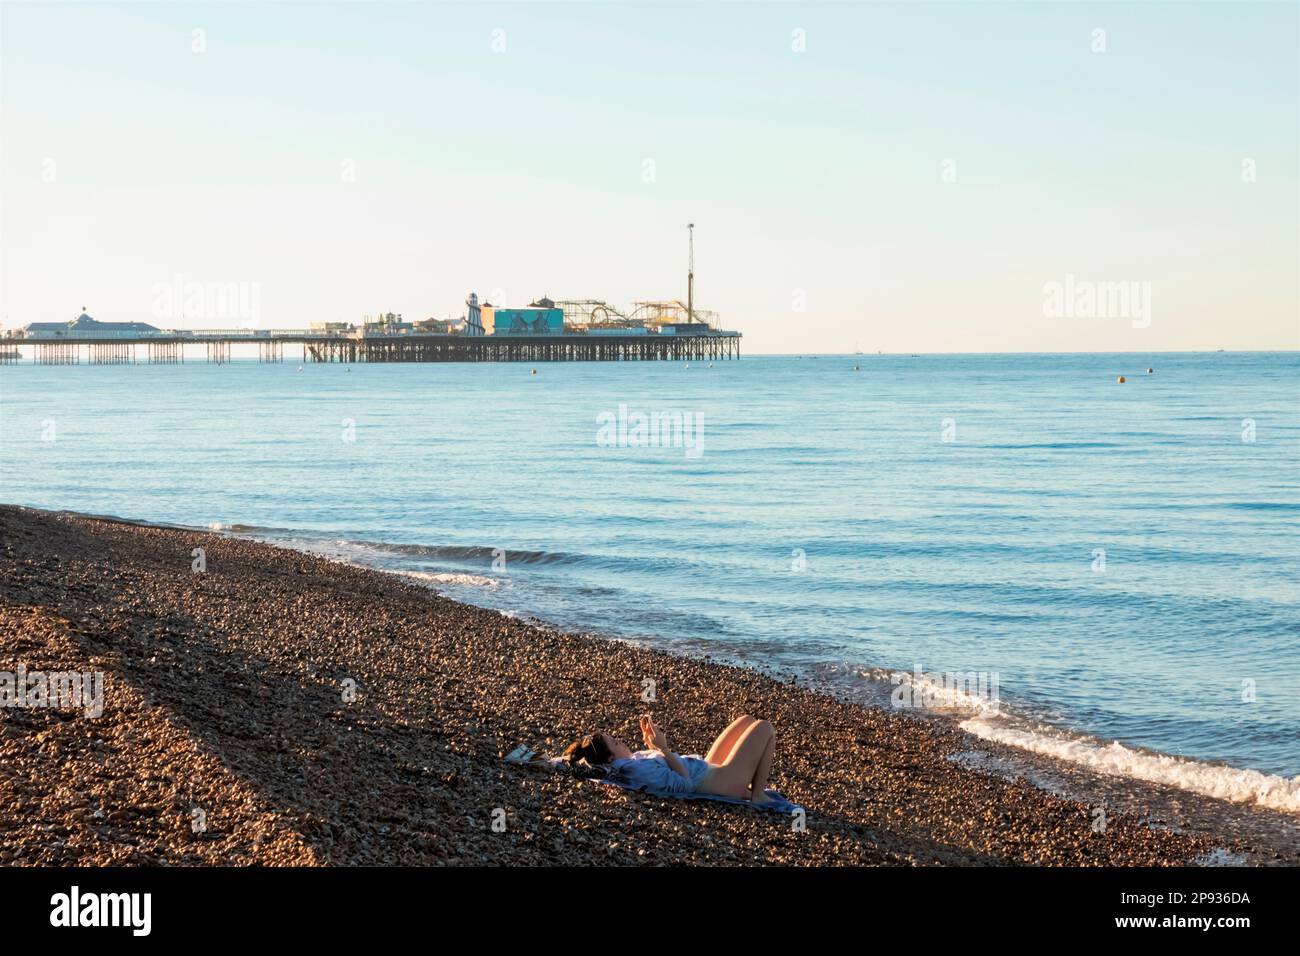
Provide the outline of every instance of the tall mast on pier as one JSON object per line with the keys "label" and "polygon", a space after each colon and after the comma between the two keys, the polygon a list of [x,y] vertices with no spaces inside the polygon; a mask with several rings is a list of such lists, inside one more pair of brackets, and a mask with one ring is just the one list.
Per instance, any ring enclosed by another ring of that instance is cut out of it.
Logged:
{"label": "tall mast on pier", "polygon": [[688,277],[688,323],[693,323],[693,232],[694,224],[688,224],[689,236]]}

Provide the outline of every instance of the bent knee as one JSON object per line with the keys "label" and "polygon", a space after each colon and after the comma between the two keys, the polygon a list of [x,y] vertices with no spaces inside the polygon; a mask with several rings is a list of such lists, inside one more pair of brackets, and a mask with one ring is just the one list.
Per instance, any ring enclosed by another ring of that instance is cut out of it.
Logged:
{"label": "bent knee", "polygon": [[763,719],[757,720],[754,726],[757,731],[766,735],[775,737],[775,727],[770,721]]}

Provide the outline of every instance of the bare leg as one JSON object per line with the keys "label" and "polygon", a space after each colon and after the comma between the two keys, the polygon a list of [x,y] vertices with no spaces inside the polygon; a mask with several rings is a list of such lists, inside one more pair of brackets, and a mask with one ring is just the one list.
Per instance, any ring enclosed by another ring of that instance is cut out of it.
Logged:
{"label": "bare leg", "polygon": [[765,749],[752,778],[750,783],[751,795],[751,800],[761,802],[764,798],[769,774],[774,753],[775,733],[769,738]]}
{"label": "bare leg", "polygon": [[[771,762],[771,754],[774,747],[775,731],[771,723],[765,720],[759,720],[750,725],[744,732],[726,762],[713,768],[700,789],[706,792],[746,799],[751,798],[751,786],[757,781],[765,785]],[[761,781],[757,779],[761,768]]]}
{"label": "bare leg", "polygon": [[743,733],[756,719],[746,714],[741,716],[731,723],[717,738],[706,755],[706,762],[712,765],[721,765],[727,762],[740,738]]}

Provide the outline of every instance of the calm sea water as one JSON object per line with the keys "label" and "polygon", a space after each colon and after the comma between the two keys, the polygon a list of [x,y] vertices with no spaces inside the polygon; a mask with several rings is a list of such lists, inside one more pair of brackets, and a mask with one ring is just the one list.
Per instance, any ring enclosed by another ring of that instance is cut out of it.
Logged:
{"label": "calm sea water", "polygon": [[[416,576],[459,598],[580,628],[796,671],[844,693],[880,700],[889,670],[997,674],[1002,712],[969,715],[965,725],[981,735],[1106,769],[1300,812],[1300,354],[753,357],[738,362],[528,365],[306,365],[0,367],[0,501],[196,526],[217,526]],[[697,447],[623,444],[600,424],[620,415],[690,413]]]}

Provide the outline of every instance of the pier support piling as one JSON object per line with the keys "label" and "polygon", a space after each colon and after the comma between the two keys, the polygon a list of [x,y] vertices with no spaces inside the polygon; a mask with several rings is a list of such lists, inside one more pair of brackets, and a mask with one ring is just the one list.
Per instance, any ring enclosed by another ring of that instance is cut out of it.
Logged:
{"label": "pier support piling", "polygon": [[94,343],[88,346],[90,364],[135,364],[134,344],[127,342],[103,342],[101,343]]}
{"label": "pier support piling", "polygon": [[184,362],[183,345],[178,342],[150,342],[148,348],[148,361],[152,364],[180,364]]}
{"label": "pier support piling", "polygon": [[36,344],[34,355],[35,364],[52,365],[80,364],[80,345],[58,342],[41,342]]}
{"label": "pier support piling", "polygon": [[582,334],[470,336],[439,334],[356,336],[283,331],[255,337],[247,333],[197,332],[171,338],[153,338],[128,341],[31,341],[36,364],[79,364],[81,346],[85,344],[91,364],[135,364],[135,345],[147,344],[147,361],[152,364],[183,364],[185,344],[204,345],[209,364],[229,364],[234,344],[256,342],[259,362],[284,362],[284,344],[301,345],[304,363],[471,362],[648,361],[698,361],[740,359],[740,334],[718,330],[703,334]]}

